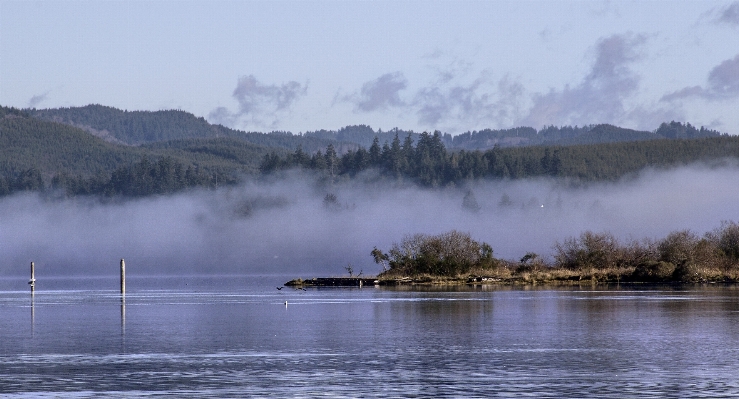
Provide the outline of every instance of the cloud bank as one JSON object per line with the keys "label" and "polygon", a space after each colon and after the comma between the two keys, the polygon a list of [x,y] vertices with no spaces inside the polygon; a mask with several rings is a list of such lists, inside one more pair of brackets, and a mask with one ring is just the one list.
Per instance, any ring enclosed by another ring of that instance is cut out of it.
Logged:
{"label": "cloud bank", "polygon": [[[412,91],[408,90],[409,82],[401,72],[388,73],[365,83],[360,90],[349,96],[343,96],[340,100],[354,104],[354,112],[367,113],[389,110],[415,116],[420,125],[434,129],[443,127],[446,131],[455,132],[457,126],[504,127],[523,125],[538,127],[549,125],[583,125],[597,123],[610,123],[648,130],[667,120],[682,119],[679,109],[656,102],[652,104],[634,102],[640,91],[641,77],[631,66],[644,58],[643,49],[648,40],[646,35],[627,33],[600,38],[593,47],[594,58],[589,72],[575,85],[551,89],[545,93],[528,91],[521,82],[508,74],[496,80],[487,69],[470,76],[468,64],[437,71],[435,80]],[[721,65],[711,72],[709,79],[715,93],[726,95],[735,91],[733,65]]]}
{"label": "cloud bank", "polygon": [[[736,205],[739,201],[737,164],[714,168],[699,165],[667,171],[646,171],[639,177],[619,183],[605,183],[576,188],[567,187],[555,180],[501,181],[480,182],[456,189],[429,190],[352,182],[331,187],[313,185],[309,176],[297,175],[287,181],[246,183],[240,187],[105,204],[90,200],[46,201],[30,194],[0,199],[0,277],[26,276],[29,261],[37,262],[37,275],[116,275],[119,258],[125,258],[130,275],[213,273],[263,273],[282,274],[289,278],[344,274],[347,263],[369,275],[381,271],[369,255],[374,246],[385,250],[408,234],[421,233],[436,234],[454,229],[470,233],[475,239],[491,243],[497,257],[517,260],[530,251],[551,257],[553,244],[586,231],[609,231],[622,240],[663,237],[673,230],[690,229],[700,235],[719,226],[722,220],[737,220]],[[480,208],[478,212],[467,211],[461,204],[468,189],[473,191]],[[328,191],[336,195],[339,205],[327,208],[322,201]],[[500,205],[504,195],[511,199],[512,205]]]}
{"label": "cloud bank", "polygon": [[435,81],[419,88],[414,93],[405,93],[409,85],[407,78],[400,72],[389,73],[364,83],[360,90],[350,95],[337,96],[338,102],[347,102],[352,104],[355,112],[362,113],[369,113],[388,110],[415,115],[419,124],[435,129],[444,126],[446,131],[455,132],[457,125],[477,125],[489,127],[490,123],[499,124],[510,124],[516,120],[525,90],[521,84],[515,81],[508,75],[497,81],[490,79],[487,72],[483,72],[471,82],[464,82],[464,75],[454,70],[442,70],[437,73]]}

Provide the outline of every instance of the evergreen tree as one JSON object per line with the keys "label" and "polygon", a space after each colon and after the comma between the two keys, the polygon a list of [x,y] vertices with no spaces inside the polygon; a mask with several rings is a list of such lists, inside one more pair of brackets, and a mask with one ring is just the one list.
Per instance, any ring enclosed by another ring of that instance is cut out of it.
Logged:
{"label": "evergreen tree", "polygon": [[369,150],[370,165],[374,167],[380,166],[382,162],[381,149],[379,143],[379,139],[376,135]]}
{"label": "evergreen tree", "polygon": [[329,144],[326,150],[325,156],[325,160],[326,168],[332,181],[332,183],[338,171],[338,166],[339,161],[335,150],[332,144]]}

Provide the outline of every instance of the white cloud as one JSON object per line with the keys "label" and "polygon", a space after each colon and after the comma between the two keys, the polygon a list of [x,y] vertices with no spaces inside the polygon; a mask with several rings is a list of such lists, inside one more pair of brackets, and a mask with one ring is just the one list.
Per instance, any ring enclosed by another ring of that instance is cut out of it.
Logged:
{"label": "white cloud", "polygon": [[290,109],[299,99],[307,93],[307,85],[302,85],[294,80],[278,86],[274,84],[269,85],[261,83],[252,75],[240,77],[232,94],[238,103],[238,111],[233,112],[225,107],[218,107],[210,112],[209,119],[213,122],[231,126],[242,124],[261,127],[275,127],[279,122],[279,116]]}
{"label": "white cloud", "polygon": [[639,85],[640,78],[628,65],[641,58],[640,48],[647,41],[643,35],[624,34],[601,38],[596,45],[596,58],[590,71],[579,84],[573,87],[568,85],[561,89],[553,89],[546,93],[533,94],[533,106],[521,122],[534,127],[552,124],[557,125],[567,125],[597,123],[617,123],[628,119],[629,111],[625,105],[625,100],[636,93]]}
{"label": "white cloud", "polygon": [[37,105],[46,100],[47,97],[49,93],[49,90],[44,93],[39,95],[35,95],[30,98],[28,102],[28,108],[36,108]]}
{"label": "white cloud", "polygon": [[407,115],[415,115],[418,124],[434,129],[447,124],[449,131],[454,132],[456,125],[477,125],[487,127],[491,125],[499,125],[501,121],[512,123],[517,117],[520,102],[525,93],[523,86],[508,75],[497,81],[491,79],[485,71],[478,74],[472,81],[466,80],[468,73],[457,68],[437,69],[434,81],[408,94],[406,98],[400,97],[410,84],[402,72],[388,73],[363,84],[361,90],[351,95],[341,96],[337,95],[337,101],[353,103],[355,111],[365,113],[379,111],[395,110]]}
{"label": "white cloud", "polygon": [[407,80],[401,72],[385,74],[371,81],[364,83],[359,93],[347,99],[355,104],[356,111],[369,112],[387,109],[391,107],[397,107],[406,105],[399,97],[399,92],[407,88]]}
{"label": "white cloud", "polygon": [[662,97],[662,101],[671,102],[682,99],[691,98],[700,98],[708,100],[722,100],[733,99],[739,97],[739,53],[732,59],[725,60],[718,65],[711,69],[707,77],[706,86],[689,86],[666,95]]}
{"label": "white cloud", "polygon": [[721,10],[720,15],[716,18],[716,22],[728,24],[739,28],[739,1],[736,1]]}
{"label": "white cloud", "polygon": [[[594,46],[594,57],[591,67],[579,83],[551,89],[547,92],[529,92],[519,79],[508,74],[496,78],[490,70],[474,71],[473,65],[456,59],[445,67],[431,66],[436,71],[431,81],[412,91],[406,92],[412,86],[402,72],[388,73],[365,83],[355,95],[341,97],[343,101],[354,103],[356,112],[398,111],[406,117],[415,117],[418,125],[454,133],[461,129],[504,128],[519,125],[527,125],[537,128],[547,125],[582,125],[594,123],[609,123],[632,128],[651,130],[666,120],[682,120],[683,116],[681,107],[668,107],[664,102],[644,100],[639,97],[641,77],[633,68],[633,64],[645,58],[644,49],[648,37],[641,34],[626,33],[613,35],[599,39]],[[737,90],[732,65],[722,64],[711,72],[709,79],[715,92],[732,93]],[[441,63],[438,56],[433,61]]]}

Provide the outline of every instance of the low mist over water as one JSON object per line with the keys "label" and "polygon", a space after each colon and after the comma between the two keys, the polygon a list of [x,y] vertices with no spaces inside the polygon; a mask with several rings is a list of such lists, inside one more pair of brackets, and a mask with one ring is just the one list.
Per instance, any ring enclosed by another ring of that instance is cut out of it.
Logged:
{"label": "low mist over water", "polygon": [[377,274],[380,270],[369,255],[374,246],[385,250],[408,234],[421,233],[436,234],[454,229],[470,233],[474,239],[491,243],[497,258],[518,259],[530,251],[551,257],[553,244],[588,230],[596,232],[609,231],[622,240],[661,238],[675,230],[689,229],[701,235],[719,226],[722,220],[739,220],[739,174],[734,164],[718,168],[694,166],[665,171],[649,171],[618,183],[596,183],[574,187],[555,180],[476,182],[464,187],[424,189],[358,179],[348,183],[317,185],[312,177],[298,174],[272,182],[251,182],[235,187],[132,200],[102,202],[96,199],[47,200],[32,194],[0,199],[0,276],[27,274],[28,262],[35,261],[38,275],[93,274],[116,274],[119,258],[126,258],[130,274],[212,273],[282,273],[339,275],[350,262],[357,273]]}

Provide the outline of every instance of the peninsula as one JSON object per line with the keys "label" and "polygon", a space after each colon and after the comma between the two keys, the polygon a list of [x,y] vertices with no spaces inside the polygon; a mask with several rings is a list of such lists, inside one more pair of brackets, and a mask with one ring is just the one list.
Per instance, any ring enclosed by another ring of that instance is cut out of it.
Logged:
{"label": "peninsula", "polygon": [[537,254],[529,252],[517,261],[496,259],[489,244],[476,241],[467,233],[452,231],[436,235],[415,234],[406,236],[386,253],[375,247],[371,252],[375,262],[384,269],[376,278],[361,278],[357,277],[298,279],[285,283],[290,286],[345,286],[419,284],[425,285],[442,284],[502,284],[509,285],[622,283],[739,283],[739,223],[724,220],[719,227],[701,237],[689,230],[675,231],[660,240],[645,240],[621,243],[610,233],[583,232],[578,238],[569,238],[555,245],[554,261],[547,261]]}

